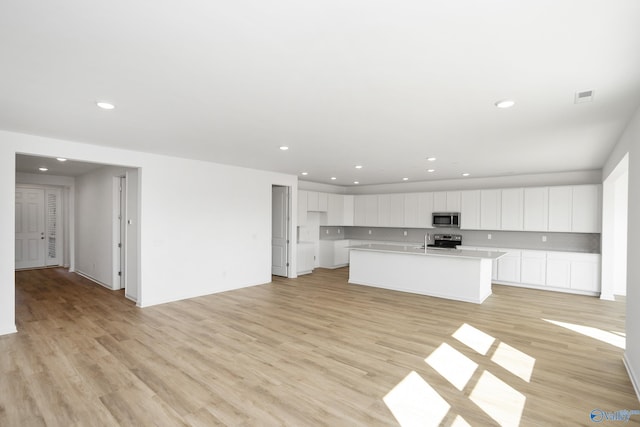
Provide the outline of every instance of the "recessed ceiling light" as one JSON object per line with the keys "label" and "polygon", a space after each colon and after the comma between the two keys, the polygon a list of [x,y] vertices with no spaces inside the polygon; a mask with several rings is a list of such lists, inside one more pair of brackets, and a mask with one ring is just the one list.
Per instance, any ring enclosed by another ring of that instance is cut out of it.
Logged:
{"label": "recessed ceiling light", "polygon": [[407,181],[410,179],[408,177],[404,177],[403,180],[403,181]]}
{"label": "recessed ceiling light", "polygon": [[364,167],[361,165],[356,165],[355,168],[357,169],[361,169]]}
{"label": "recessed ceiling light", "polygon": [[306,176],[308,175],[308,172],[302,172],[301,175]]}
{"label": "recessed ceiling light", "polygon": [[435,169],[429,169],[426,171],[430,173],[435,172]]}
{"label": "recessed ceiling light", "polygon": [[280,150],[285,151],[289,149],[289,147],[287,146],[280,146],[279,148]]}
{"label": "recessed ceiling light", "polygon": [[502,100],[495,103],[495,106],[502,109],[510,108],[514,106],[515,105],[515,101],[508,99],[504,100]]}
{"label": "recessed ceiling light", "polygon": [[115,105],[111,103],[103,101],[100,101],[96,102],[96,104],[99,108],[107,110],[111,110],[115,108]]}
{"label": "recessed ceiling light", "polygon": [[359,184],[359,181],[354,181],[354,184]]}
{"label": "recessed ceiling light", "polygon": [[336,180],[338,178],[334,177],[329,178],[332,180]]}
{"label": "recessed ceiling light", "polygon": [[48,168],[44,167],[39,167],[39,171],[46,172],[44,171],[48,171]]}
{"label": "recessed ceiling light", "polygon": [[68,160],[66,158],[58,157],[55,159],[61,162],[64,162]]}
{"label": "recessed ceiling light", "polygon": [[462,173],[462,176],[466,177],[470,176],[470,173]]}
{"label": "recessed ceiling light", "polygon": [[435,161],[436,159],[436,157],[428,157],[427,160],[430,161]]}

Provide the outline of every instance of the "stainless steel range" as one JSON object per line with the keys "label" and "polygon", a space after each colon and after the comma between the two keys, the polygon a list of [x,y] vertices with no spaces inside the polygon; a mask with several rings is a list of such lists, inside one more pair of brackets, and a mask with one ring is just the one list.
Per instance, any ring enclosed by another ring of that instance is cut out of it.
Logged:
{"label": "stainless steel range", "polygon": [[455,249],[457,245],[462,245],[462,236],[454,234],[434,234],[433,237],[433,243],[426,246],[430,248],[449,249]]}

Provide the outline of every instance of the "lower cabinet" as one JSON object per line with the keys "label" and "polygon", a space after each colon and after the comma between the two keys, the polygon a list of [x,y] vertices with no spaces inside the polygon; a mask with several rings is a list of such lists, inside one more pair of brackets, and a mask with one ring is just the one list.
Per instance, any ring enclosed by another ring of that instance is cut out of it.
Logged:
{"label": "lower cabinet", "polygon": [[479,250],[488,250],[506,252],[504,256],[494,262],[492,276],[495,283],[552,290],[594,295],[600,293],[600,255],[587,253],[522,250],[463,246],[462,249]]}
{"label": "lower cabinet", "polygon": [[350,240],[320,240],[319,267],[333,269],[343,267],[349,265],[349,251],[348,247],[352,244]]}
{"label": "lower cabinet", "polygon": [[315,244],[312,242],[299,242],[297,245],[297,274],[302,275],[312,273],[314,268],[315,260]]}

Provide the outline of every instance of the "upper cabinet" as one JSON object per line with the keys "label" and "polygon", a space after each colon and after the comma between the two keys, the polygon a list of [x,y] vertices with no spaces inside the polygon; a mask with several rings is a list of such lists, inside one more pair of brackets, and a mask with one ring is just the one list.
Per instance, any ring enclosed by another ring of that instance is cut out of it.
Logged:
{"label": "upper cabinet", "polygon": [[480,190],[461,191],[461,207],[460,211],[461,215],[460,221],[461,221],[460,227],[463,229],[480,229]]}
{"label": "upper cabinet", "polygon": [[518,231],[523,230],[524,191],[524,188],[514,188],[512,189],[503,189],[501,192],[501,230],[511,230]]}
{"label": "upper cabinet", "polygon": [[350,195],[332,194],[327,194],[327,210],[326,221],[322,221],[322,225],[337,226],[350,226],[354,225],[354,196]]}
{"label": "upper cabinet", "polygon": [[548,231],[549,195],[549,187],[535,187],[533,188],[524,188],[524,231]]}
{"label": "upper cabinet", "polygon": [[549,190],[548,231],[571,231],[572,207],[572,186],[561,186],[559,187],[550,187]]}
{"label": "upper cabinet", "polygon": [[381,227],[404,227],[404,194],[385,194],[383,195],[378,195],[378,221],[377,225]]}
{"label": "upper cabinet", "polygon": [[480,229],[495,230],[500,230],[501,224],[501,190],[480,190]]}
{"label": "upper cabinet", "polygon": [[323,212],[327,212],[328,198],[328,193],[321,193],[313,191],[308,191],[308,197],[307,210],[310,211]]}
{"label": "upper cabinet", "polygon": [[354,225],[359,226],[378,226],[378,195],[356,195],[354,198]]}
{"label": "upper cabinet", "polygon": [[297,218],[297,222],[298,226],[305,226],[307,223],[307,212],[308,196],[308,192],[303,190],[298,190],[298,201]]}
{"label": "upper cabinet", "polygon": [[600,233],[601,227],[601,187],[597,185],[582,185],[573,187],[572,202],[571,231],[585,233]]}
{"label": "upper cabinet", "polygon": [[433,212],[461,212],[461,191],[448,191],[446,192],[433,192]]}

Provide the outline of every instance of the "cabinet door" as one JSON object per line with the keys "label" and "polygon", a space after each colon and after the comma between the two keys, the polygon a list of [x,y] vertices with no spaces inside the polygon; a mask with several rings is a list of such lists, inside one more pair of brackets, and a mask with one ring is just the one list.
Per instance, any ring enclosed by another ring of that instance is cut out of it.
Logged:
{"label": "cabinet door", "polygon": [[572,206],[572,187],[568,186],[562,186],[560,187],[549,187],[549,210],[548,231],[565,232],[571,232]]}
{"label": "cabinet door", "polygon": [[600,185],[582,185],[573,187],[571,232],[594,233],[600,233],[601,229],[600,218],[601,218]]}
{"label": "cabinet door", "polygon": [[460,211],[461,215],[461,229],[480,229],[480,190],[473,190],[471,191],[461,191],[461,207]]}
{"label": "cabinet door", "polygon": [[377,214],[377,225],[383,227],[387,227],[391,226],[391,196],[387,194],[378,195],[377,206],[378,213]]}
{"label": "cabinet door", "polygon": [[418,228],[432,228],[432,214],[435,210],[434,209],[434,193],[429,192],[425,193],[420,193],[418,197]]}
{"label": "cabinet door", "polygon": [[480,199],[480,228],[488,230],[500,230],[501,213],[500,215],[501,205],[500,198],[501,194],[500,190],[481,190]]}
{"label": "cabinet door", "polygon": [[547,253],[547,264],[546,285],[549,286],[561,288],[570,288],[570,280],[571,260],[566,255],[553,253]]}
{"label": "cabinet door", "polygon": [[419,227],[419,223],[418,220],[419,216],[418,205],[419,195],[417,193],[413,193],[409,194],[404,194],[404,227]]}
{"label": "cabinet door", "polygon": [[336,241],[334,247],[335,252],[334,255],[334,266],[340,266],[345,265],[349,263],[349,249],[346,248],[351,244],[347,239],[343,241]]}
{"label": "cabinet door", "polygon": [[298,203],[297,214],[298,226],[305,226],[307,222],[307,210],[308,196],[308,192],[303,190],[298,190]]}
{"label": "cabinet door", "polygon": [[587,254],[575,254],[571,262],[571,270],[570,285],[571,289],[595,292],[600,292],[600,286],[599,261],[599,255]]}
{"label": "cabinet door", "polygon": [[364,226],[378,226],[378,195],[366,195],[362,197],[364,197],[365,209],[365,217]]}
{"label": "cabinet door", "polygon": [[445,192],[434,192],[433,195],[433,212],[447,212],[447,193]]}
{"label": "cabinet door", "polygon": [[354,196],[350,195],[342,196],[343,200],[343,220],[341,225],[348,226],[354,226]]}
{"label": "cabinet door", "polygon": [[521,255],[520,251],[510,251],[501,258],[498,259],[498,280],[503,281],[516,283],[520,283],[521,279],[520,274]]}
{"label": "cabinet door", "polygon": [[318,211],[319,207],[319,203],[318,192],[313,191],[309,191],[308,193],[308,197],[307,210],[310,211]]}
{"label": "cabinet door", "polygon": [[390,205],[389,208],[389,225],[392,227],[404,227],[404,194],[392,194],[389,198]]}
{"label": "cabinet door", "polygon": [[446,212],[461,212],[461,191],[448,191],[446,194]]}
{"label": "cabinet door", "polygon": [[318,193],[318,211],[321,212],[327,212],[328,208],[328,194],[326,193]]}
{"label": "cabinet door", "polygon": [[523,218],[524,196],[523,188],[516,188],[512,189],[503,189],[501,193],[501,230],[512,230],[516,231],[523,230]]}
{"label": "cabinet door", "polygon": [[548,231],[548,187],[539,187],[535,188],[524,188],[524,231]]}
{"label": "cabinet door", "polygon": [[546,252],[538,251],[522,251],[521,262],[521,282],[525,284],[540,285],[546,285]]}
{"label": "cabinet door", "polygon": [[362,195],[355,195],[354,198],[354,226],[366,226],[366,196]]}
{"label": "cabinet door", "polygon": [[326,217],[327,219],[327,225],[332,226],[341,225],[345,225],[343,220],[344,212],[344,196],[337,194],[327,194],[327,213]]}

